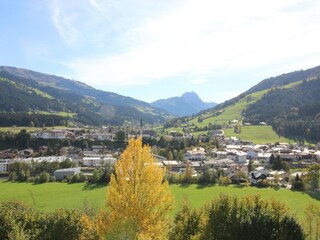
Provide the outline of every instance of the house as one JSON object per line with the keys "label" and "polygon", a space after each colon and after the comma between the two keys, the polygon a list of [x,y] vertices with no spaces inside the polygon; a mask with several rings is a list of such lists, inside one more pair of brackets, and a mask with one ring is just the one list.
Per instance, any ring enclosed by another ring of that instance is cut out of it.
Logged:
{"label": "house", "polygon": [[246,166],[242,167],[237,165],[232,165],[232,166],[225,170],[225,175],[229,177],[233,183],[243,183],[247,181],[247,177],[248,173],[247,168]]}
{"label": "house", "polygon": [[225,151],[218,151],[217,150],[216,155],[218,159],[222,159],[227,158],[227,152]]}
{"label": "house", "polygon": [[96,139],[102,141],[111,141],[115,138],[115,134],[113,133],[99,133],[98,135],[97,133]]}
{"label": "house", "polygon": [[204,160],[204,164],[210,168],[214,168],[218,167],[221,168],[225,168],[235,164],[236,163],[232,160],[228,158],[223,158],[225,159],[213,159],[205,161]]}
{"label": "house", "polygon": [[180,164],[176,161],[162,161],[164,167],[165,167],[170,171],[175,171],[175,172],[179,171],[180,168]]}
{"label": "house", "polygon": [[287,172],[282,170],[280,171],[275,170],[270,172],[269,171],[270,177],[268,177],[273,179],[277,176],[278,177],[280,181],[286,177],[287,173]]}
{"label": "house", "polygon": [[264,161],[265,163],[269,163],[271,155],[272,155],[272,153],[266,152],[261,152],[263,153],[258,153],[258,159],[260,162]]}
{"label": "house", "polygon": [[257,150],[251,149],[247,151],[247,158],[252,159],[257,159],[258,158],[258,154]]}
{"label": "house", "polygon": [[238,163],[241,163],[246,162],[247,154],[241,151],[231,150],[233,151],[229,150],[231,151],[227,151],[226,154],[227,158],[231,159]]}
{"label": "house", "polygon": [[76,174],[80,173],[80,169],[79,167],[77,168],[71,168],[59,169],[55,171],[54,170],[54,175],[57,180],[62,180],[67,177],[70,176],[72,176]]}
{"label": "house", "polygon": [[252,184],[257,184],[261,181],[265,179],[270,176],[269,171],[262,167],[259,167],[254,170],[256,171],[252,171],[250,174],[250,179]]}
{"label": "house", "polygon": [[198,147],[191,150],[188,150],[185,154],[184,158],[187,160],[196,160],[201,161],[206,159],[206,156],[205,149],[200,147]]}
{"label": "house", "polygon": [[10,163],[11,162],[7,159],[0,159],[0,172],[8,172],[8,166]]}
{"label": "house", "polygon": [[51,131],[46,131],[38,132],[37,135],[38,138],[49,139],[65,139],[67,136],[67,131],[65,130],[49,130]]}
{"label": "house", "polygon": [[106,155],[108,156],[96,156],[84,157],[82,163],[83,161],[83,166],[92,167],[100,166],[105,163],[115,164],[116,161],[117,160],[110,155]]}

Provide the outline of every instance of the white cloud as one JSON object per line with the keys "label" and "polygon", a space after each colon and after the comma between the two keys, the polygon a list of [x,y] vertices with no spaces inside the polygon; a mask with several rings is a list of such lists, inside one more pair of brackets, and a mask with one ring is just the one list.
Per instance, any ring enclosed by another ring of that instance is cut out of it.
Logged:
{"label": "white cloud", "polygon": [[[92,6],[86,11],[84,5],[76,8],[86,12],[87,19],[69,11],[62,5],[54,11],[53,18],[61,36],[70,44],[82,38],[94,38],[95,32],[107,32],[99,36],[98,46],[106,45],[105,50],[99,53],[95,52],[95,46],[92,46],[92,57],[75,57],[68,65],[74,73],[74,78],[87,82],[89,81],[101,86],[118,86],[144,84],[167,78],[173,78],[184,75],[189,83],[200,84],[206,79],[212,79],[212,73],[222,69],[226,71],[252,70],[277,65],[292,63],[299,66],[307,56],[316,62],[320,52],[320,19],[318,15],[320,8],[320,4],[316,1],[282,0],[259,1],[251,0],[239,1],[235,0],[221,1],[201,0],[197,1],[163,1],[155,7],[145,1],[137,1],[135,6],[128,1],[123,0],[119,2],[90,0],[84,4]],[[83,35],[83,30],[93,35]]]}
{"label": "white cloud", "polygon": [[235,97],[236,97],[242,93],[241,91],[223,91],[225,92],[220,92],[213,96],[216,102],[217,100],[217,103],[221,103],[225,101],[226,100],[231,99]]}
{"label": "white cloud", "polygon": [[209,81],[205,79],[191,79],[190,81],[189,79],[189,83],[197,85],[201,85],[206,83]]}

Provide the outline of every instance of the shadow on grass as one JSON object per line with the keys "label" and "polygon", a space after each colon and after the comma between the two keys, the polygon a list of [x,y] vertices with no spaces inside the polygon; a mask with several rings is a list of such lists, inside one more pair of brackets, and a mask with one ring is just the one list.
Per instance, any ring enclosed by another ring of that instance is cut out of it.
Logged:
{"label": "shadow on grass", "polygon": [[197,184],[197,189],[201,189],[213,187],[218,185],[216,184]]}
{"label": "shadow on grass", "polygon": [[317,192],[305,191],[307,192],[303,192],[307,194],[312,198],[313,198],[317,200],[320,200],[320,193],[318,192]]}
{"label": "shadow on grass", "polygon": [[178,185],[180,186],[178,187],[183,188],[187,188],[191,185],[193,184],[187,183],[182,183]]}
{"label": "shadow on grass", "polygon": [[86,184],[85,182],[83,189],[81,190],[92,190],[97,189],[104,188],[108,185],[105,183],[91,183],[87,182]]}

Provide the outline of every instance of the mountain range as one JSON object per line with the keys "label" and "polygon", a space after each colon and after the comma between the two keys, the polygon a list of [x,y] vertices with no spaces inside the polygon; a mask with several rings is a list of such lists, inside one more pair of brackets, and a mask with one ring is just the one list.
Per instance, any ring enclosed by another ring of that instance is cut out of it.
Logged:
{"label": "mountain range", "polygon": [[99,90],[80,82],[52,75],[45,74],[25,69],[5,66],[0,66],[0,86],[1,90],[0,99],[0,107],[2,114],[7,113],[28,113],[28,115],[46,115],[66,117],[70,120],[87,125],[93,125],[112,124],[121,125],[126,122],[139,122],[141,118],[145,123],[162,123],[171,115],[164,111],[153,107],[148,103],[114,93]]}
{"label": "mountain range", "polygon": [[180,116],[186,116],[198,113],[203,110],[214,107],[214,106],[218,104],[211,102],[213,103],[207,103],[202,101],[198,95],[194,92],[186,92],[180,97],[174,97],[166,99],[162,99],[155,101],[151,103],[152,106],[166,111],[173,115]]}
{"label": "mountain range", "polygon": [[20,68],[5,66],[0,66],[0,86],[1,90],[0,99],[0,125],[18,125],[25,124],[32,121],[36,126],[66,124],[67,121],[77,122],[87,125],[98,125],[107,124],[122,125],[125,123],[139,123],[142,118],[144,123],[154,124],[164,123],[168,119],[181,114],[192,114],[214,105],[203,103],[199,97],[194,93],[187,93],[182,96],[180,102],[176,103],[184,112],[178,111],[169,111],[174,108],[166,107],[164,103],[158,107],[157,104],[152,104],[129,97],[124,96],[111,92],[99,90],[81,82],[57,76],[42,73]]}

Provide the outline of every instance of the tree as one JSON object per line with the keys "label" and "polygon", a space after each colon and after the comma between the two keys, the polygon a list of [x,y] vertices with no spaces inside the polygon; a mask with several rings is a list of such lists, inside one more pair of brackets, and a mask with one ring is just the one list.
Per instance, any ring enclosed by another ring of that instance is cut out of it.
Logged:
{"label": "tree", "polygon": [[199,236],[201,231],[201,217],[202,213],[198,210],[192,209],[187,199],[182,200],[181,209],[180,211],[176,213],[174,220],[174,226],[171,230],[169,236],[169,240],[187,240],[198,239]]}
{"label": "tree", "polygon": [[167,160],[173,160],[173,154],[170,150],[167,155]]}
{"label": "tree", "polygon": [[126,135],[126,133],[125,132],[121,130],[121,131],[116,132],[116,139],[118,142],[122,142],[125,141]]}
{"label": "tree", "polygon": [[315,191],[319,190],[320,172],[320,164],[314,164],[308,168],[307,181],[308,179],[309,186],[311,190],[311,191]]}
{"label": "tree", "polygon": [[231,197],[230,196],[221,194],[218,198],[214,199],[210,204],[206,206],[204,211],[206,220],[206,223],[200,239],[227,239],[231,240],[246,239],[296,239],[294,240],[305,239],[303,230],[301,226],[293,217],[288,214],[288,211],[285,205],[274,200],[262,200],[259,195],[242,197],[235,196]]}
{"label": "tree", "polygon": [[17,141],[18,147],[22,149],[25,148],[29,148],[29,144],[31,137],[31,135],[24,129],[22,129],[17,135]]}
{"label": "tree", "polygon": [[108,229],[112,239],[163,239],[167,232],[169,221],[169,214],[173,206],[173,197],[167,181],[164,181],[164,170],[153,164],[154,160],[149,146],[142,146],[142,138],[136,140],[130,139],[127,147],[120,157],[118,161],[115,165],[115,174],[112,174],[109,187],[107,189],[107,206],[109,210],[109,216],[108,220],[109,224]]}
{"label": "tree", "polygon": [[304,210],[306,223],[305,225],[306,231],[310,239],[319,239],[319,235],[320,235],[319,231],[320,225],[320,207],[319,205],[314,203],[310,203]]}
{"label": "tree", "polygon": [[273,153],[272,153],[270,157],[269,162],[271,165],[275,162],[276,159]]}
{"label": "tree", "polygon": [[60,168],[64,169],[65,168],[71,168],[76,166],[76,163],[72,162],[73,161],[68,158],[66,159],[60,163]]}

